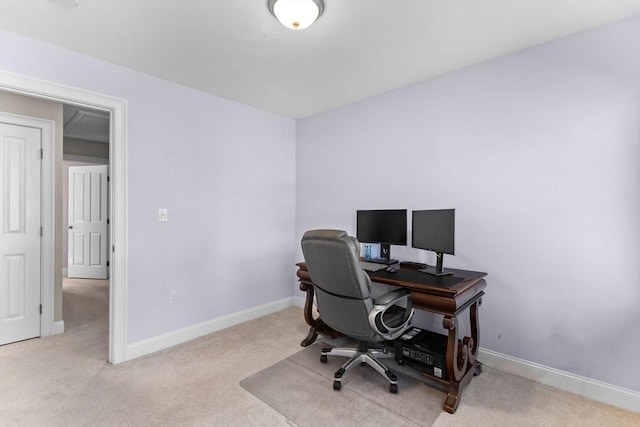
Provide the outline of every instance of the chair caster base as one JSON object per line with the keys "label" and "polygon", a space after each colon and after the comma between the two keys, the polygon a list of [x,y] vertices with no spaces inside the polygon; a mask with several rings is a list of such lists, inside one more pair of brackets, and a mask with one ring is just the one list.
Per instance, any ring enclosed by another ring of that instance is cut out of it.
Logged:
{"label": "chair caster base", "polygon": [[397,395],[398,391],[397,376],[387,367],[378,360],[378,358],[393,358],[393,353],[385,350],[377,349],[368,349],[365,342],[360,342],[357,349],[351,348],[323,348],[320,357],[321,363],[327,363],[329,356],[334,356],[349,357],[349,360],[344,364],[335,372],[334,377],[333,389],[338,392],[342,387],[342,378],[351,367],[358,365],[363,366],[369,366],[389,381],[389,392]]}

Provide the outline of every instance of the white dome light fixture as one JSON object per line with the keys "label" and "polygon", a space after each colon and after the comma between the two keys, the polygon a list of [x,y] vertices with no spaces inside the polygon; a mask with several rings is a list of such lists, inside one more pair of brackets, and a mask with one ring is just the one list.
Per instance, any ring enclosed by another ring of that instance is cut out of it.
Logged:
{"label": "white dome light fixture", "polygon": [[268,6],[271,13],[286,27],[295,30],[301,30],[306,28],[313,24],[322,13],[324,8],[323,0],[268,0]]}

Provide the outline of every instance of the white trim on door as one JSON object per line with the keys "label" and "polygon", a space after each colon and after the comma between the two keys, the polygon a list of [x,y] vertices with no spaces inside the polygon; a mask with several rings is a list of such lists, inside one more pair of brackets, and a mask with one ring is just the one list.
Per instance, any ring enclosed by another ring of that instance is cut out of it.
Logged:
{"label": "white trim on door", "polygon": [[[110,112],[111,120],[110,160],[109,165],[111,193],[110,216],[110,232],[112,249],[110,282],[109,361],[115,364],[127,360],[126,350],[127,346],[128,255],[127,164],[127,100],[120,99],[5,71],[0,69],[0,90],[53,101],[77,105]],[[42,244],[47,247],[49,257],[43,260],[43,267],[50,270],[49,278],[53,281],[54,225],[54,208],[52,200],[50,208],[44,215],[45,221],[51,221],[51,233],[50,240]],[[53,159],[49,159],[50,169],[47,174],[54,175]],[[53,294],[53,282],[47,291]],[[53,327],[53,318],[51,318],[49,330]],[[49,308],[53,317],[53,303]],[[53,186],[52,178],[49,184]]]}

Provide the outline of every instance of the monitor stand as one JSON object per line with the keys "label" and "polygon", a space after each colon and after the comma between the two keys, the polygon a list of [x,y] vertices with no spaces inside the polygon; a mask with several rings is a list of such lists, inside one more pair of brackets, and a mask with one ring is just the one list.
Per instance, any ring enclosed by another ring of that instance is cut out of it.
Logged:
{"label": "monitor stand", "polygon": [[380,243],[380,257],[375,259],[370,259],[369,261],[382,264],[391,265],[399,262],[399,260],[393,259],[390,258],[390,244]]}
{"label": "monitor stand", "polygon": [[390,244],[382,243],[380,243],[380,259],[385,260],[389,260],[390,258],[390,253],[391,247],[390,249]]}
{"label": "monitor stand", "polygon": [[452,275],[453,273],[448,271],[444,271],[443,266],[443,253],[436,253],[437,261],[435,267],[429,265],[427,268],[419,270],[418,271],[422,272],[436,276],[441,276]]}

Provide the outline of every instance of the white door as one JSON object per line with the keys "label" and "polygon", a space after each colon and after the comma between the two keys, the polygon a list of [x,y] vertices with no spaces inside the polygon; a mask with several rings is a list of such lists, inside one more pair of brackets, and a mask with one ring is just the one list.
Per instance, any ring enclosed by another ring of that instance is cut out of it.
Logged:
{"label": "white door", "polygon": [[77,166],[69,168],[68,215],[68,277],[103,279],[108,278],[108,238],[107,203],[108,197],[107,178],[108,168],[105,164],[97,166]]}
{"label": "white door", "polygon": [[41,207],[40,203],[41,191],[41,129],[0,123],[0,190],[2,197],[0,212],[1,241],[0,246],[0,345],[40,336],[41,272]]}

